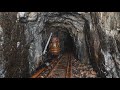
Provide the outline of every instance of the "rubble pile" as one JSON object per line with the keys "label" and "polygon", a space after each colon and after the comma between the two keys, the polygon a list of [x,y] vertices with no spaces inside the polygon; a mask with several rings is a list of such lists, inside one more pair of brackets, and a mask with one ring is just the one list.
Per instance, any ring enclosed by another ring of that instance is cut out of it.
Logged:
{"label": "rubble pile", "polygon": [[72,77],[75,78],[96,78],[97,77],[96,73],[93,69],[91,65],[88,65],[80,63],[81,62],[75,59],[73,59],[72,62]]}

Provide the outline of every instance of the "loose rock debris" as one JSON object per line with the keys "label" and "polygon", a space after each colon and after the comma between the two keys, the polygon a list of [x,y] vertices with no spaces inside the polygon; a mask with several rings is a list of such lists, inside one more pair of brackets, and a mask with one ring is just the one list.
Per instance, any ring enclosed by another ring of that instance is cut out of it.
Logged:
{"label": "loose rock debris", "polygon": [[[70,55],[68,54],[64,54],[66,55],[63,55],[61,59],[57,61],[58,60],[53,61],[57,63],[48,65],[46,70],[41,73],[38,77],[39,78],[97,78],[97,74],[93,69],[91,65],[81,63],[78,59],[77,61],[72,55],[70,59]],[[69,72],[68,69],[68,63],[71,64],[71,67],[69,67]],[[67,74],[70,73],[72,74]]]}
{"label": "loose rock debris", "polygon": [[81,64],[80,61],[79,61],[75,59],[73,60],[72,61],[72,77],[75,78],[96,78],[97,76],[97,74],[93,69],[91,65]]}

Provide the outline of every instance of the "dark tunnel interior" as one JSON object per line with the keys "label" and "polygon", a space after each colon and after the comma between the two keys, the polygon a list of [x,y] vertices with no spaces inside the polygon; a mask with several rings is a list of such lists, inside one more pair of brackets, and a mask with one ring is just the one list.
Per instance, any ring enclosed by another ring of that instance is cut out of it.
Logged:
{"label": "dark tunnel interior", "polygon": [[74,43],[72,38],[69,33],[65,33],[66,36],[64,44],[65,49],[64,52],[72,52],[74,49]]}
{"label": "dark tunnel interior", "polygon": [[[75,47],[73,39],[70,35],[69,31],[65,28],[56,27],[53,29],[55,30],[51,29],[52,31],[48,30],[50,31],[46,32],[47,38],[44,38],[45,34],[45,31],[43,35],[44,41],[44,45],[43,45],[44,47],[46,43],[51,32],[53,33],[52,38],[54,37],[58,37],[60,44],[60,54],[69,53],[67,52],[74,54],[75,52]],[[47,53],[48,56],[45,57],[51,57],[49,56],[50,54],[51,55],[49,51],[49,45],[47,48],[47,52],[48,54]]]}

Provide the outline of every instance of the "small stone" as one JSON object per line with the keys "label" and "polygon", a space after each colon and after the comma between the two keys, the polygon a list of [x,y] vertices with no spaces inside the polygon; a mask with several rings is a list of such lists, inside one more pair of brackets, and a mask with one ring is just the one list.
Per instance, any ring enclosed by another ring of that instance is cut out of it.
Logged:
{"label": "small stone", "polygon": [[51,64],[47,63],[45,64],[48,66]]}
{"label": "small stone", "polygon": [[42,75],[41,78],[44,78]]}
{"label": "small stone", "polygon": [[91,71],[92,76],[93,75],[96,75],[96,72],[95,71]]}
{"label": "small stone", "polygon": [[28,21],[35,21],[37,18],[37,12],[30,12],[28,17]]}

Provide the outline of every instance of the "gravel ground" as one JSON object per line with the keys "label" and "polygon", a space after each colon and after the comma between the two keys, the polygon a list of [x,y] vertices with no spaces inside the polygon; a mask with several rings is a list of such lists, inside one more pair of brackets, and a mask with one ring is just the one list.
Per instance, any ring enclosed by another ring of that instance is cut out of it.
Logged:
{"label": "gravel ground", "polygon": [[80,61],[79,61],[75,59],[73,60],[72,61],[72,77],[75,78],[96,78],[97,77],[96,73],[93,69],[91,65],[89,65],[81,64]]}

